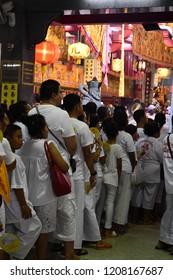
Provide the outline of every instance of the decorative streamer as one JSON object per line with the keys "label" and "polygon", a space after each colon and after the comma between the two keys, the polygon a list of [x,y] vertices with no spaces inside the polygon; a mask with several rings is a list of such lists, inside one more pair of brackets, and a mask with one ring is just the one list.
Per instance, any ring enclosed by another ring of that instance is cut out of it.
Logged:
{"label": "decorative streamer", "polygon": [[120,97],[124,97],[124,24],[122,24],[122,42],[121,57],[121,62],[122,60],[121,67],[120,77],[119,86],[119,95]]}

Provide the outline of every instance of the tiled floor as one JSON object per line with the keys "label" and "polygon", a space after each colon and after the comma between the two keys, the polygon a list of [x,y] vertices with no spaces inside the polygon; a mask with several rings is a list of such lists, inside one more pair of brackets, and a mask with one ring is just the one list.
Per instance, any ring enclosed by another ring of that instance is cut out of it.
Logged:
{"label": "tiled floor", "polygon": [[[114,238],[106,239],[106,241],[112,243],[112,249],[104,250],[95,250],[95,244],[85,245],[85,249],[88,251],[88,255],[82,256],[81,259],[94,260],[173,260],[173,255],[170,255],[170,253],[162,250],[155,249],[155,245],[156,245],[159,238],[159,222],[155,225],[135,225],[129,229],[127,233]],[[54,253],[49,252],[48,259],[64,259],[63,255],[60,252]],[[34,250],[28,255],[27,259],[34,259]]]}

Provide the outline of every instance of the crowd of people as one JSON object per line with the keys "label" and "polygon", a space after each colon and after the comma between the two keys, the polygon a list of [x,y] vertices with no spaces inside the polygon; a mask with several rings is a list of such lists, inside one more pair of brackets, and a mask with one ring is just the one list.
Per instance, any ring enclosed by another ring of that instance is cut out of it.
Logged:
{"label": "crowd of people", "polygon": [[[165,113],[154,111],[156,107],[151,104],[148,108],[148,114],[141,108],[134,111],[133,116],[129,118],[125,107],[117,105],[112,113],[106,105],[98,107],[93,101],[83,105],[80,97],[76,94],[69,94],[62,99],[59,82],[52,80],[48,80],[41,83],[40,94],[40,102],[31,108],[26,101],[20,101],[10,107],[6,113],[0,106],[0,129],[3,134],[0,144],[0,165],[4,160],[8,174],[10,186],[10,200],[9,204],[0,195],[0,235],[7,233],[13,233],[20,239],[20,247],[13,252],[6,252],[1,248],[0,253],[0,259],[25,259],[32,248],[35,246],[36,259],[43,260],[47,258],[48,244],[51,243],[51,250],[55,252],[61,248],[66,260],[79,260],[81,255],[87,254],[87,250],[83,247],[84,242],[94,243],[97,250],[111,250],[112,246],[105,238],[114,238],[119,235],[127,233],[129,223],[151,225],[161,219],[160,230],[160,237],[156,249],[173,248],[173,234],[172,230],[173,220],[172,210],[173,202],[172,176],[173,170],[173,134],[168,134],[169,127]],[[44,146],[46,140],[48,143],[49,153],[52,160],[64,173],[69,172],[72,191],[68,194],[57,198],[53,190],[50,171]],[[76,170],[74,171],[71,166],[71,157],[76,161]]]}

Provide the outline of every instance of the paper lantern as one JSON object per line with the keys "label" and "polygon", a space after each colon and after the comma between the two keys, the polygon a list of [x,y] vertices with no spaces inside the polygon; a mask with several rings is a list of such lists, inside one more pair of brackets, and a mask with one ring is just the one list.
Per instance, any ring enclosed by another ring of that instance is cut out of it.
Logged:
{"label": "paper lantern", "polygon": [[52,64],[55,60],[56,56],[57,48],[54,43],[44,40],[46,41],[41,42],[41,43],[36,45],[35,56],[35,60],[39,63],[43,65],[45,65]]}
{"label": "paper lantern", "polygon": [[113,59],[112,62],[112,70],[118,72],[120,72],[121,71],[122,63],[121,59],[117,58],[115,59]]}
{"label": "paper lantern", "polygon": [[80,42],[72,44],[68,47],[68,54],[72,57],[76,59],[84,59],[88,57],[90,53],[90,49],[89,46]]}
{"label": "paper lantern", "polygon": [[171,69],[165,68],[159,68],[157,69],[158,77],[159,78],[164,78],[165,80],[165,78],[169,79],[171,75]]}

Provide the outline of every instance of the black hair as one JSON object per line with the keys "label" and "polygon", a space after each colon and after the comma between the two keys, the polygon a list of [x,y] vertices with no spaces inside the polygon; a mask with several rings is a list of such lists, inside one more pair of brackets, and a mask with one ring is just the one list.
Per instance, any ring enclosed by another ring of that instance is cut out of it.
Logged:
{"label": "black hair", "polygon": [[21,132],[21,127],[17,125],[13,124],[8,124],[4,133],[4,137],[6,138],[9,137],[7,136],[12,137],[16,131],[20,130]]}
{"label": "black hair", "polygon": [[16,121],[23,122],[23,124],[26,116],[27,116],[27,112],[26,107],[28,105],[27,101],[23,100],[21,100],[14,104],[10,105],[8,113],[9,120],[11,124],[15,122]]}
{"label": "black hair", "polygon": [[118,128],[119,131],[120,129],[120,131],[125,129],[128,124],[128,117],[125,111],[123,110],[115,109],[114,112],[114,120],[117,124]]}
{"label": "black hair", "polygon": [[90,117],[90,125],[88,126],[93,127],[95,127],[100,121],[99,117],[97,115],[93,114],[91,114]]}
{"label": "black hair", "polygon": [[100,106],[97,110],[97,114],[100,120],[101,121],[103,121],[107,116],[108,118],[109,112],[109,111],[108,107],[104,106]]}
{"label": "black hair", "polygon": [[145,110],[143,109],[138,109],[140,110],[136,110],[133,115],[133,117],[137,124],[140,122],[141,118],[143,118],[145,115]]}
{"label": "black hair", "polygon": [[166,122],[166,117],[164,113],[160,112],[158,112],[155,116],[155,122],[160,123],[158,124],[162,127]]}
{"label": "black hair", "polygon": [[84,106],[84,110],[88,112],[90,114],[96,114],[97,112],[97,104],[96,106],[95,102],[89,102],[85,105]]}
{"label": "black hair", "polygon": [[104,131],[108,139],[116,139],[116,137],[118,134],[118,128],[116,123],[114,122],[111,122],[107,123],[104,127]]}
{"label": "black hair", "polygon": [[106,119],[102,121],[102,126],[103,132],[104,130],[107,125],[108,124],[114,122],[113,118],[111,117],[107,118]]}
{"label": "black hair", "polygon": [[5,114],[3,109],[0,105],[0,121],[4,121],[3,120],[5,116]]}
{"label": "black hair", "polygon": [[131,135],[134,135],[137,131],[137,126],[136,126],[132,124],[128,124],[125,130],[125,131]]}
{"label": "black hair", "polygon": [[154,136],[155,134],[156,133],[160,131],[160,125],[154,121],[151,123],[147,123],[144,127],[144,133],[148,136]]}
{"label": "black hair", "polygon": [[54,80],[51,79],[47,80],[43,82],[42,83],[40,89],[40,100],[44,101],[45,100],[50,100],[52,96],[52,93],[54,93],[58,94],[59,92],[60,87],[60,83],[59,82],[55,80]]}
{"label": "black hair", "polygon": [[26,121],[26,125],[29,133],[31,137],[35,137],[42,138],[41,135],[42,137],[42,131],[45,127],[46,123],[44,116],[40,114],[33,114],[35,115],[28,116]]}
{"label": "black hair", "polygon": [[66,95],[63,100],[63,106],[66,111],[69,112],[73,111],[76,105],[79,105],[81,103],[80,96],[76,95],[78,94],[71,94],[73,93]]}

